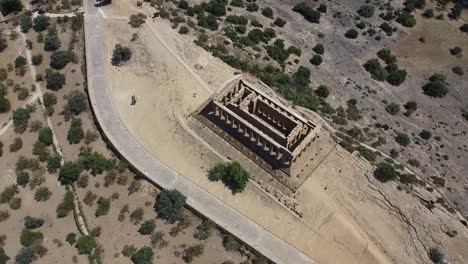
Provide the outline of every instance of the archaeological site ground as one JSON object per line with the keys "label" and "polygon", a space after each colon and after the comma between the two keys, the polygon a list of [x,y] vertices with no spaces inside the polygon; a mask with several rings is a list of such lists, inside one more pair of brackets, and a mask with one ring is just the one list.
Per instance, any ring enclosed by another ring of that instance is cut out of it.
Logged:
{"label": "archaeological site ground", "polygon": [[67,0],[55,1],[0,0],[0,263],[240,263],[244,264],[273,263],[468,263],[468,2],[461,0],[310,0]]}

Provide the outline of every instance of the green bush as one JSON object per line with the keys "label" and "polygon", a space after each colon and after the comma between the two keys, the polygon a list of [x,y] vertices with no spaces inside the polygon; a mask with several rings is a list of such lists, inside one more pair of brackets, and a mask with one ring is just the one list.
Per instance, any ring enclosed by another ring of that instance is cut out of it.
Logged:
{"label": "green bush", "polygon": [[431,132],[427,130],[423,130],[420,134],[419,132],[419,135],[422,139],[427,140],[431,138],[432,137],[432,133]]}
{"label": "green bush", "polygon": [[30,180],[29,174],[27,172],[21,171],[22,172],[18,172],[16,178],[16,183],[19,185],[24,187],[25,186],[29,183],[29,178]]}
{"label": "green bush", "polygon": [[39,160],[43,162],[47,160],[49,158],[50,154],[50,152],[46,145],[42,142],[40,141],[36,141],[33,145],[33,150],[32,152],[33,154],[38,156]]}
{"label": "green bush", "polygon": [[322,13],[327,13],[327,6],[324,4],[320,4],[318,8],[317,7],[317,11],[321,12]]}
{"label": "green bush", "polygon": [[23,6],[20,0],[0,0],[0,10],[5,16],[11,13],[18,12],[22,10],[23,8]]}
{"label": "green bush", "polygon": [[81,142],[81,141],[84,137],[84,132],[82,128],[82,126],[81,119],[77,118],[72,118],[71,124],[67,134],[67,139],[70,144],[77,144]]}
{"label": "green bush", "polygon": [[407,74],[406,70],[398,69],[395,71],[390,71],[386,79],[386,81],[392,85],[397,86],[398,86],[404,82],[406,78]]}
{"label": "green bush", "polygon": [[97,217],[105,215],[107,215],[109,211],[111,203],[111,200],[108,198],[99,197],[98,201],[97,202],[97,208],[95,212],[95,216]]}
{"label": "green bush", "polygon": [[242,245],[235,237],[230,234],[227,234],[223,236],[223,239],[222,243],[224,248],[228,251],[240,251]]}
{"label": "green bush", "polygon": [[28,247],[43,240],[43,234],[40,232],[32,231],[28,229],[23,229],[20,236],[20,242],[22,246]]}
{"label": "green bush", "polygon": [[155,206],[155,210],[158,215],[158,217],[173,223],[180,220],[183,216],[182,213],[182,209],[185,205],[186,197],[177,190],[163,190],[158,196],[156,200]]}
{"label": "green bush", "polygon": [[199,226],[198,225],[194,234],[194,237],[199,240],[206,240],[211,236],[213,228],[213,224],[211,221],[207,220],[203,220],[201,224]]}
{"label": "green bush", "polygon": [[84,235],[80,237],[77,239],[75,246],[78,250],[79,254],[91,254],[96,247],[97,247],[97,243],[95,239],[92,236],[88,235]]}
{"label": "green bush", "polygon": [[21,198],[17,197],[14,197],[10,202],[9,204],[10,208],[14,210],[19,210],[17,209],[21,208],[22,202]]}
{"label": "green bush", "polygon": [[50,60],[50,67],[57,70],[64,68],[66,65],[74,59],[75,55],[72,51],[59,50],[55,50],[51,55]]}
{"label": "green bush", "polygon": [[460,31],[465,32],[465,33],[468,32],[468,23],[464,23],[463,25],[459,27]]}
{"label": "green bush", "polygon": [[320,23],[320,12],[314,10],[304,2],[302,2],[297,4],[293,7],[293,11],[298,13],[302,15],[307,21],[314,23]]}
{"label": "green bush", "polygon": [[32,27],[32,18],[31,16],[27,14],[20,15],[19,22],[21,29],[22,32],[27,33]]}
{"label": "green bush", "polygon": [[25,108],[20,107],[13,111],[12,120],[13,118],[14,131],[17,133],[23,133],[26,129],[27,128],[30,116],[30,112]]}
{"label": "green bush", "polygon": [[363,66],[371,75],[372,78],[379,81],[383,81],[387,79],[388,73],[380,64],[378,60],[378,59],[373,58],[375,59],[369,59]]}
{"label": "green bush", "polygon": [[149,264],[153,263],[154,252],[153,251],[151,247],[144,247],[142,248],[141,248],[132,255],[131,260],[132,260],[134,264]]}
{"label": "green bush", "polygon": [[75,163],[70,161],[66,161],[62,167],[60,169],[59,176],[58,180],[62,183],[60,184],[66,185],[74,183],[78,178],[81,172],[81,169],[78,163]]}
{"label": "green bush", "polygon": [[23,247],[17,254],[15,257],[15,263],[18,264],[26,264],[33,263],[33,258],[35,257],[35,253],[33,249],[30,247]]}
{"label": "green bush", "polygon": [[328,97],[329,93],[329,88],[325,85],[321,85],[314,91],[317,96],[324,98]]}
{"label": "green bush", "polygon": [[358,36],[358,32],[354,29],[350,29],[345,33],[345,37],[351,39],[356,39]]}
{"label": "green bush", "polygon": [[35,229],[40,227],[44,224],[44,220],[40,218],[30,217],[32,216],[27,216],[25,217],[24,218],[24,224],[27,229]]}
{"label": "green bush", "polygon": [[391,164],[384,162],[377,164],[377,167],[374,172],[375,177],[379,180],[383,182],[394,180],[397,178],[398,174],[394,167]]}
{"label": "green bush", "polygon": [[227,22],[238,25],[247,25],[248,23],[248,19],[244,16],[230,15],[226,17],[226,22]]}
{"label": "green bush", "polygon": [[425,94],[429,96],[439,98],[443,97],[448,93],[448,89],[447,85],[446,78],[444,75],[440,74],[434,74],[429,78],[429,82],[425,84],[422,88]]}
{"label": "green bush", "polygon": [[139,14],[132,14],[130,17],[130,19],[129,24],[134,28],[139,28],[145,21],[147,17],[147,16],[142,13],[137,13]]}
{"label": "green bush", "polygon": [[285,26],[287,22],[281,18],[279,17],[277,17],[274,21],[274,25],[275,25],[281,28]]}
{"label": "green bush", "polygon": [[44,50],[47,51],[54,51],[60,48],[61,44],[60,40],[56,32],[52,32],[47,34],[44,41]]}
{"label": "green bush", "polygon": [[243,0],[231,0],[230,5],[236,7],[244,7],[244,3]]}
{"label": "green bush", "polygon": [[406,27],[410,27],[411,28],[415,26],[416,24],[416,20],[413,15],[405,11],[402,11],[400,15],[397,17],[396,21],[402,25]]}
{"label": "green bush", "polygon": [[131,50],[127,47],[123,46],[119,44],[116,44],[115,48],[114,46],[113,54],[111,62],[112,62],[112,65],[117,66],[121,65],[122,63],[127,61],[131,59],[132,54]]}
{"label": "green bush", "polygon": [[57,154],[50,156],[49,157],[47,163],[47,169],[49,173],[54,173],[60,168],[61,164],[61,156]]}
{"label": "green bush", "polygon": [[212,168],[213,172],[210,171],[208,176],[210,180],[215,181],[220,180],[231,190],[233,194],[239,193],[243,191],[250,177],[248,173],[239,163],[234,161],[235,162],[225,163],[226,164],[219,163]]}
{"label": "green bush", "polygon": [[50,18],[44,15],[37,15],[33,20],[33,29],[37,32],[45,31],[50,24]]}
{"label": "green bush", "polygon": [[385,109],[389,114],[394,115],[398,114],[400,111],[400,105],[395,103],[392,103],[390,104],[385,107]]}
{"label": "green bush", "polygon": [[187,34],[189,33],[189,28],[185,26],[181,26],[178,32],[180,34],[184,34],[182,35]]}
{"label": "green bush", "polygon": [[324,48],[322,44],[316,44],[313,49],[314,52],[320,55],[323,55],[324,53]]}
{"label": "green bush", "polygon": [[39,131],[38,137],[39,141],[43,142],[46,146],[50,146],[53,142],[53,135],[52,130],[48,127],[43,127],[45,128],[41,128]]}
{"label": "green bush", "polygon": [[201,256],[204,252],[204,245],[202,244],[199,244],[192,246],[185,249],[183,253],[183,259],[188,263],[192,262],[195,257]]}
{"label": "green bush", "polygon": [[263,8],[261,12],[263,16],[270,18],[273,18],[273,11],[270,7],[267,7]]}
{"label": "green bush", "polygon": [[206,6],[205,11],[215,16],[225,16],[226,14],[226,10],[225,6],[227,3],[227,1],[224,2],[216,0],[210,0],[208,4]]}
{"label": "green bush", "polygon": [[147,235],[152,234],[156,227],[156,224],[154,220],[152,219],[150,220],[148,220],[143,223],[142,224],[139,229],[138,232],[143,235]]}
{"label": "green bush", "polygon": [[397,133],[397,136],[395,137],[395,141],[402,146],[406,146],[410,144],[411,142],[411,141],[408,135],[403,133]]}
{"label": "green bush", "polygon": [[79,157],[79,161],[83,168],[87,170],[91,170],[91,174],[96,175],[96,174],[100,174],[113,168],[114,164],[113,160],[106,159],[103,155],[97,152],[92,152],[89,148],[85,148],[80,151]]}
{"label": "green bush", "polygon": [[66,112],[69,112],[75,115],[78,115],[83,112],[86,111],[87,107],[87,98],[85,94],[77,90],[74,90],[69,94],[67,99],[67,103],[64,108]]}
{"label": "green bush", "polygon": [[310,63],[316,66],[319,66],[323,61],[322,57],[320,55],[316,54],[310,59]]}
{"label": "green bush", "polygon": [[256,12],[260,9],[259,8],[258,4],[254,3],[248,3],[246,9],[247,11],[252,12]]}
{"label": "green bush", "polygon": [[464,71],[462,67],[460,66],[456,66],[452,68],[452,70],[456,75],[460,76],[464,75]]}
{"label": "green bush", "polygon": [[374,14],[375,9],[373,5],[362,5],[358,11],[358,14],[362,16],[362,17],[369,18],[373,16]]}
{"label": "green bush", "polygon": [[74,233],[68,233],[66,237],[66,241],[71,245],[75,244],[76,240],[76,234]]}
{"label": "green bush", "polygon": [[10,152],[16,152],[22,148],[23,144],[22,139],[18,137],[16,137],[10,145],[9,148]]}
{"label": "green bush", "polygon": [[65,77],[62,73],[58,72],[53,72],[47,75],[46,82],[47,82],[46,87],[51,90],[56,91],[60,89],[65,85],[66,81],[65,82]]}
{"label": "green bush", "polygon": [[36,201],[47,201],[50,197],[52,194],[52,193],[48,188],[48,187],[43,186],[45,187],[39,187],[36,191],[34,196]]}

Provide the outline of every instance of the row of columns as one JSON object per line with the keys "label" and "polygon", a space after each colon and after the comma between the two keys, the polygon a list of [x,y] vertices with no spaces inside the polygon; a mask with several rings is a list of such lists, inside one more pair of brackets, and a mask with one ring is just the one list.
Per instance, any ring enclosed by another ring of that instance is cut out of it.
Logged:
{"label": "row of columns", "polygon": [[277,147],[272,143],[257,134],[255,131],[233,117],[227,112],[220,107],[215,104],[215,116],[219,118],[219,119],[227,124],[238,133],[249,139],[251,142],[255,142],[255,144],[270,155],[275,157],[275,159],[281,162],[286,164],[288,161],[288,155],[281,148]]}

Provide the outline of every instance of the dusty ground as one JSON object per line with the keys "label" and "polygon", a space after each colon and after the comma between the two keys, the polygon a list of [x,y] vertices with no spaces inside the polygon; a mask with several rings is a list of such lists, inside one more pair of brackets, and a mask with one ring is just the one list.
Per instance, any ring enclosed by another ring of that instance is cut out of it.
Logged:
{"label": "dusty ground", "polygon": [[[0,235],[7,235],[4,248],[8,256],[13,259],[20,248],[19,235],[23,227],[23,218],[28,215],[43,218],[46,224],[39,229],[44,235],[44,245],[48,250],[47,254],[36,262],[41,263],[87,263],[87,256],[78,254],[77,250],[65,241],[66,235],[71,232],[79,234],[72,213],[64,218],[57,219],[55,211],[66,190],[57,180],[57,175],[46,173],[45,164],[41,164],[42,168],[30,174],[45,177],[41,186],[47,186],[53,194],[47,202],[35,202],[34,191],[28,186],[19,188],[20,192],[14,196],[22,199],[22,207],[15,211],[9,208],[8,204],[0,204],[0,210],[8,210],[10,217],[0,223]],[[89,189],[103,197],[109,197],[117,193],[120,197],[112,201],[112,207],[108,215],[96,218],[94,214],[96,205],[88,206],[82,202],[86,219],[90,229],[100,226],[103,230],[97,239],[103,250],[103,263],[131,263],[130,259],[121,254],[122,248],[130,243],[138,247],[150,245],[150,236],[142,236],[137,232],[139,225],[132,224],[127,216],[123,222],[118,221],[117,217],[124,204],[128,205],[131,213],[137,206],[145,209],[144,220],[154,219],[156,215],[153,208],[155,197],[159,191],[152,185],[142,180],[143,188],[132,195],[128,195],[128,185],[135,175],[126,169],[127,183],[122,185],[116,184],[104,187],[104,175],[90,176],[88,188],[77,188],[78,197],[82,200]],[[184,263],[181,257],[184,248],[201,243],[205,245],[204,254],[192,263],[219,263],[228,260],[238,263],[243,261],[248,257],[237,252],[227,252],[222,245],[222,233],[214,227],[213,233],[207,241],[199,241],[193,237],[196,228],[202,220],[189,211],[183,211],[190,223],[189,227],[175,237],[168,234],[173,225],[157,220],[157,230],[165,233],[164,240],[168,243],[164,248],[156,249],[155,260],[167,263]],[[66,102],[66,96],[73,90],[84,92],[83,54],[84,46],[82,32],[78,32],[74,50],[78,59],[76,63],[70,63],[61,71],[66,77],[66,85],[55,93],[58,102],[54,107],[55,113],[50,117],[64,156],[65,160],[77,160],[80,148],[85,143],[70,145],[67,140],[67,133],[71,122],[65,120],[62,111]],[[28,131],[20,135],[15,134],[12,126],[0,135],[0,141],[4,143],[2,156],[0,160],[0,190],[9,185],[16,183],[15,164],[19,156],[32,157],[32,145],[37,139],[37,133]],[[36,42],[37,33],[32,30],[25,35],[33,42],[32,55],[43,54],[43,63],[36,67],[37,73],[44,74],[50,63],[49,53],[43,51],[43,44]],[[23,49],[19,38],[8,42],[9,48],[0,54],[0,67],[6,67]],[[58,24],[57,27],[63,50],[70,47],[71,31],[68,25]],[[0,115],[2,123],[6,123],[14,109],[25,103],[16,99],[16,94],[8,86],[8,97],[12,106],[11,112]],[[115,157],[99,136],[98,139],[87,146],[109,158]],[[97,131],[88,106],[88,111],[80,114],[84,131]],[[11,71],[8,76],[13,82],[25,87],[31,87],[32,81],[28,72],[22,77],[17,76]],[[23,141],[23,146],[18,152],[10,153],[9,146],[13,138],[20,136]],[[45,124],[45,118],[39,105],[35,104],[37,110],[32,113],[29,122],[37,120]],[[52,92],[45,89],[45,82],[41,82],[44,92]]]}
{"label": "dusty ground", "polygon": [[[222,158],[224,153],[206,144],[188,125],[193,121],[189,114],[232,76],[234,71],[192,43],[193,35],[182,36],[175,33],[168,22],[157,19],[152,23],[150,19],[139,29],[131,29],[122,18],[141,11],[135,8],[127,1],[121,0],[103,8],[105,16],[105,46],[109,61],[115,43],[127,45],[134,51],[132,61],[118,68],[109,66],[107,70],[115,106],[127,127],[141,143],[157,158],[236,209],[322,263],[424,263],[429,261],[425,251],[432,246],[444,245],[453,261],[463,263],[468,257],[463,250],[467,242],[467,230],[443,210],[437,209],[430,211],[411,195],[396,190],[396,184],[383,185],[370,176],[372,167],[360,159],[350,158],[349,153],[337,148],[302,186],[296,198],[304,214],[302,219],[298,218],[253,185],[249,185],[244,193],[233,196],[220,184],[208,182],[206,172],[214,163]],[[456,229],[459,235],[455,239],[447,237],[440,228],[441,222],[449,229]],[[138,98],[137,106],[130,106],[131,94]],[[348,70],[357,69],[354,63],[342,66]],[[359,48],[360,43],[353,50],[365,55],[366,51]],[[138,33],[138,40],[130,42],[132,33]],[[348,53],[347,47],[342,47],[340,51]],[[323,77],[331,78],[333,74],[329,73]],[[314,78],[322,73],[317,71]],[[152,9],[143,9],[149,13]],[[334,60],[332,56],[325,60]],[[338,73],[347,76],[349,73]],[[345,78],[337,80],[345,82]]]}

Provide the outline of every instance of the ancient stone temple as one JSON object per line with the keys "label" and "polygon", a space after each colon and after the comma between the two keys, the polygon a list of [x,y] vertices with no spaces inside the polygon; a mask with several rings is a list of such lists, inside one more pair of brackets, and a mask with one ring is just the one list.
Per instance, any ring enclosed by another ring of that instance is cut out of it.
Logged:
{"label": "ancient stone temple", "polygon": [[240,142],[254,152],[271,165],[275,169],[280,169],[291,177],[296,176],[307,162],[307,158],[301,159],[314,142],[318,132],[319,127],[299,114],[240,78],[230,83],[215,95],[207,106],[209,119],[221,127]]}

